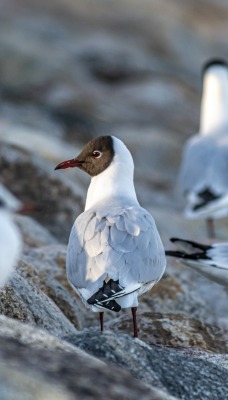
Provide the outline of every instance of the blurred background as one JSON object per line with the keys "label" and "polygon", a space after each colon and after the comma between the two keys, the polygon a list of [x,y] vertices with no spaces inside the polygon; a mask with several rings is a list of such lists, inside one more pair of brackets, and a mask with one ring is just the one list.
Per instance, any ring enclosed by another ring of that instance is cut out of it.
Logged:
{"label": "blurred background", "polygon": [[[88,179],[81,171],[52,172],[55,164],[68,158],[74,157],[85,143],[94,136],[104,134],[113,134],[124,140],[132,152],[135,162],[136,189],[140,202],[154,214],[165,243],[170,236],[205,237],[205,228],[203,222],[185,221],[181,215],[182,205],[174,190],[183,144],[189,136],[198,131],[201,90],[201,68],[203,63],[211,57],[226,57],[228,52],[228,0],[222,0],[101,0],[0,0],[0,134],[1,178],[21,199],[41,202],[46,210],[36,218],[49,227],[53,234],[65,242],[73,219],[83,208]],[[218,222],[218,237],[228,239],[226,220]],[[72,205],[69,201],[69,193],[73,190],[77,200],[72,217]],[[60,189],[59,179],[68,183],[68,189]]]}

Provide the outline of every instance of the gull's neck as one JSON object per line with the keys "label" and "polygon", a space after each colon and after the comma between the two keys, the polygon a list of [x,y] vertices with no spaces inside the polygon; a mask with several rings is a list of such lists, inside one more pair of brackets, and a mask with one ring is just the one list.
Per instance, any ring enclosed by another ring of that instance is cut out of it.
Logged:
{"label": "gull's neck", "polygon": [[132,157],[126,146],[117,138],[113,137],[114,149],[115,154],[110,166],[97,176],[92,177],[90,185],[88,189],[86,202],[85,211],[91,208],[102,206],[103,204],[107,206],[117,204],[122,198],[130,204],[138,204],[133,180],[134,176],[134,166]]}
{"label": "gull's neck", "polygon": [[225,131],[228,127],[228,74],[227,70],[223,67],[219,66],[213,66],[206,72],[204,77],[203,84],[203,89],[201,106],[200,129],[200,134],[205,135],[212,133]]}

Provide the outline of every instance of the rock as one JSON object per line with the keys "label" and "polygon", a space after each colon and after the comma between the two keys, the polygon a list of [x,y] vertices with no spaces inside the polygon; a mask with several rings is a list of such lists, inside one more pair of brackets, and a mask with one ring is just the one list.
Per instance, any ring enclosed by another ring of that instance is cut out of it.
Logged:
{"label": "rock", "polygon": [[12,365],[9,368],[4,362],[0,361],[0,395],[2,400],[15,400],[13,399],[22,400],[41,400],[73,400],[74,398],[72,394],[58,383],[54,384],[46,381],[45,377],[40,376],[37,374],[33,374],[28,369],[26,372],[22,372],[21,369]]}
{"label": "rock", "polygon": [[228,370],[228,355],[227,353],[223,354],[208,352],[204,351],[194,348],[190,348],[188,349],[181,349],[181,351],[183,355],[185,354],[188,356],[195,358],[204,360],[212,363],[221,368]]}
{"label": "rock", "polygon": [[[205,324],[199,321],[188,318],[182,315],[172,314],[166,314],[147,312],[149,313],[138,313],[138,320],[139,338],[149,345],[157,344],[174,348],[196,348],[214,352],[227,354],[228,350],[228,336],[219,328],[215,326]],[[117,320],[110,321],[106,324],[107,328],[112,330],[132,333],[132,318],[130,314],[124,315]]]}
{"label": "rock", "polygon": [[[175,280],[179,281],[181,287],[186,296],[183,296],[183,301],[182,305],[183,313],[193,318],[199,319],[206,323],[214,324],[227,330],[228,317],[227,319],[228,312],[227,293],[222,286],[202,276],[198,273],[190,268],[188,268],[177,262],[168,260],[168,270],[170,275],[172,275]],[[181,301],[181,295],[179,299]],[[180,311],[182,313],[181,308]]]}
{"label": "rock", "polygon": [[[181,6],[177,0],[168,5],[166,16],[159,2],[151,4],[144,0],[140,5],[135,2],[130,7],[126,1],[110,6],[103,1],[97,0],[92,12],[90,2],[67,3],[63,6],[56,0],[54,5],[43,3],[36,7],[26,3],[26,16],[20,6],[16,11],[12,5],[10,16],[6,6],[2,7],[0,52],[3,56],[1,64],[1,79],[4,96],[11,94],[11,98],[43,104],[84,116],[86,120],[98,118],[105,121],[128,123],[140,123],[152,124],[154,120],[163,126],[170,126],[188,133],[187,125],[193,127],[197,122],[197,112],[194,94],[200,83],[199,69],[203,61],[212,54],[226,54],[227,46],[225,41],[227,8],[213,1],[207,6],[207,18],[199,16],[193,0]],[[205,24],[209,17],[215,20],[215,24]],[[45,56],[51,51],[52,57]],[[61,25],[58,19],[61,14]]]}
{"label": "rock", "polygon": [[216,366],[207,360],[199,359],[194,355],[173,349],[168,349],[164,347],[149,346],[140,340],[115,332],[114,333],[108,332],[99,335],[95,332],[91,331],[85,331],[69,337],[65,337],[66,340],[93,355],[103,360],[116,364],[129,370],[133,376],[150,385],[161,388],[171,395],[184,400],[216,400],[225,399],[227,391],[227,371],[221,367]]}
{"label": "rock", "polygon": [[76,217],[83,209],[83,192],[80,186],[74,185],[72,181],[65,175],[57,174],[54,170],[54,165],[42,158],[16,146],[5,144],[1,144],[0,149],[0,160],[1,178],[2,182],[8,186],[15,195],[23,201],[38,203],[42,208],[41,212],[34,214],[34,217],[42,224],[49,229],[52,234],[63,242],[67,241],[73,223]]}
{"label": "rock", "polygon": [[[155,285],[149,293],[147,293],[140,298],[139,307],[139,311],[144,312],[160,312],[165,314],[169,313],[187,316],[188,318],[200,320],[206,323],[218,325],[218,316],[226,315],[226,311],[225,295],[218,285],[214,285],[206,282],[202,282],[200,277],[195,275],[190,272],[187,276],[187,272],[181,268],[176,267],[172,268],[168,259],[168,263],[167,268],[165,273],[161,280]],[[220,303],[220,310],[218,310],[218,304],[213,304],[217,294],[221,295],[217,302]],[[209,288],[213,289],[211,297],[209,299]],[[202,288],[204,284],[206,288]],[[212,286],[216,286],[214,290]],[[199,287],[201,288],[199,293]]]}
{"label": "rock", "polygon": [[[16,125],[9,121],[0,121],[0,139],[3,143],[16,145],[20,148],[25,150],[29,153],[33,154],[35,149],[35,154],[53,163],[53,167],[62,160],[71,158],[75,155],[80,153],[81,149],[78,145],[74,144],[73,146],[61,138],[56,138],[48,134],[48,132],[24,126]],[[48,165],[45,161],[44,163],[44,168]],[[42,160],[40,160],[40,164],[42,164]]]}
{"label": "rock", "polygon": [[37,287],[26,280],[15,272],[9,283],[0,291],[0,313],[7,316],[30,324],[44,329],[46,330],[55,336],[60,337],[67,333],[71,333],[76,332],[75,328],[54,303]]}
{"label": "rock", "polygon": [[53,244],[57,243],[57,240],[51,235],[47,229],[46,229],[36,221],[30,217],[23,215],[16,215],[15,220],[20,229],[20,230],[22,234],[24,247],[30,247],[34,248]]}
{"label": "rock", "polygon": [[73,353],[82,354],[82,351],[74,346],[50,334],[46,331],[30,325],[24,322],[19,321],[5,316],[0,314],[0,337],[15,339],[19,342],[25,345],[29,345],[33,347],[38,349],[60,350]]}
{"label": "rock", "polygon": [[[12,140],[12,135],[16,141],[16,138],[14,134],[15,130],[18,130],[19,137],[22,136],[22,131],[26,135],[26,131],[33,135],[33,133],[39,132],[42,135],[43,132],[55,138],[62,138],[64,135],[64,130],[62,125],[58,122],[50,115],[48,111],[41,107],[29,104],[29,103],[21,104],[17,104],[6,102],[1,105],[1,128],[0,137],[6,140]],[[23,143],[24,146],[29,146],[31,142],[29,141]],[[51,144],[55,147],[53,143]]]}
{"label": "rock", "polygon": [[[112,366],[105,365],[98,360],[94,359],[86,354],[52,350],[46,349],[42,351],[31,346],[23,344],[19,341],[15,339],[4,337],[0,337],[0,383],[4,380],[5,384],[0,386],[0,395],[2,400],[10,400],[18,398],[16,394],[19,386],[19,394],[26,393],[28,389],[31,394],[38,390],[35,398],[48,400],[53,398],[55,392],[60,387],[59,396],[55,399],[73,399],[77,400],[82,399],[88,400],[92,398],[102,400],[108,399],[113,400],[118,400],[120,395],[125,400],[136,400],[140,395],[143,400],[167,400],[170,398],[159,394],[156,389],[152,390],[130,376],[128,372],[116,368]],[[7,394],[8,389],[16,397],[11,397]],[[27,388],[28,377],[31,378],[31,384]],[[17,374],[13,373],[16,371],[21,371]],[[29,400],[35,397],[28,397]],[[48,398],[50,386],[50,396]],[[66,393],[66,397],[62,396]]]}
{"label": "rock", "polygon": [[37,288],[41,289],[57,306],[62,312],[71,322],[77,329],[81,329],[86,326],[90,326],[91,322],[94,317],[93,313],[87,310],[75,292],[68,283],[66,276],[66,269],[65,265],[66,255],[66,246],[60,245],[51,245],[35,249],[30,249],[24,252],[22,259],[17,268],[19,274]]}

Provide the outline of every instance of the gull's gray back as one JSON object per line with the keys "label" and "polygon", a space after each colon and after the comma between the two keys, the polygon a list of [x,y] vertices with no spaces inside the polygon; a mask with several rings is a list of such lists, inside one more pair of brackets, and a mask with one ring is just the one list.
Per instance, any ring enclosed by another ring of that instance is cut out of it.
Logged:
{"label": "gull's gray back", "polygon": [[139,206],[131,206],[126,208],[118,207],[108,207],[100,209],[91,209],[81,214],[76,220],[71,232],[69,240],[67,256],[67,275],[71,284],[78,289],[85,288],[90,292],[95,292],[98,288],[102,286],[103,281],[107,276],[111,279],[115,280],[119,280],[121,285],[126,287],[128,285],[137,282],[145,283],[159,280],[163,273],[166,265],[164,250],[162,243],[153,218],[148,212]]}
{"label": "gull's gray back", "polygon": [[228,131],[227,134],[213,134],[205,136],[197,135],[188,140],[183,153],[178,183],[179,188],[182,193],[194,191],[196,192],[204,189],[205,188],[213,188],[215,192],[222,193],[228,191]]}

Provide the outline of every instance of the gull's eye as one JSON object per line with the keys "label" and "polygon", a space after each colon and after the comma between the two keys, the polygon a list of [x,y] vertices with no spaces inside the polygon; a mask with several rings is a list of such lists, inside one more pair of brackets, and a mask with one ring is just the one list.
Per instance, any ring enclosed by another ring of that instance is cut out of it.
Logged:
{"label": "gull's eye", "polygon": [[92,156],[95,158],[100,158],[102,154],[100,151],[96,150],[92,152]]}

